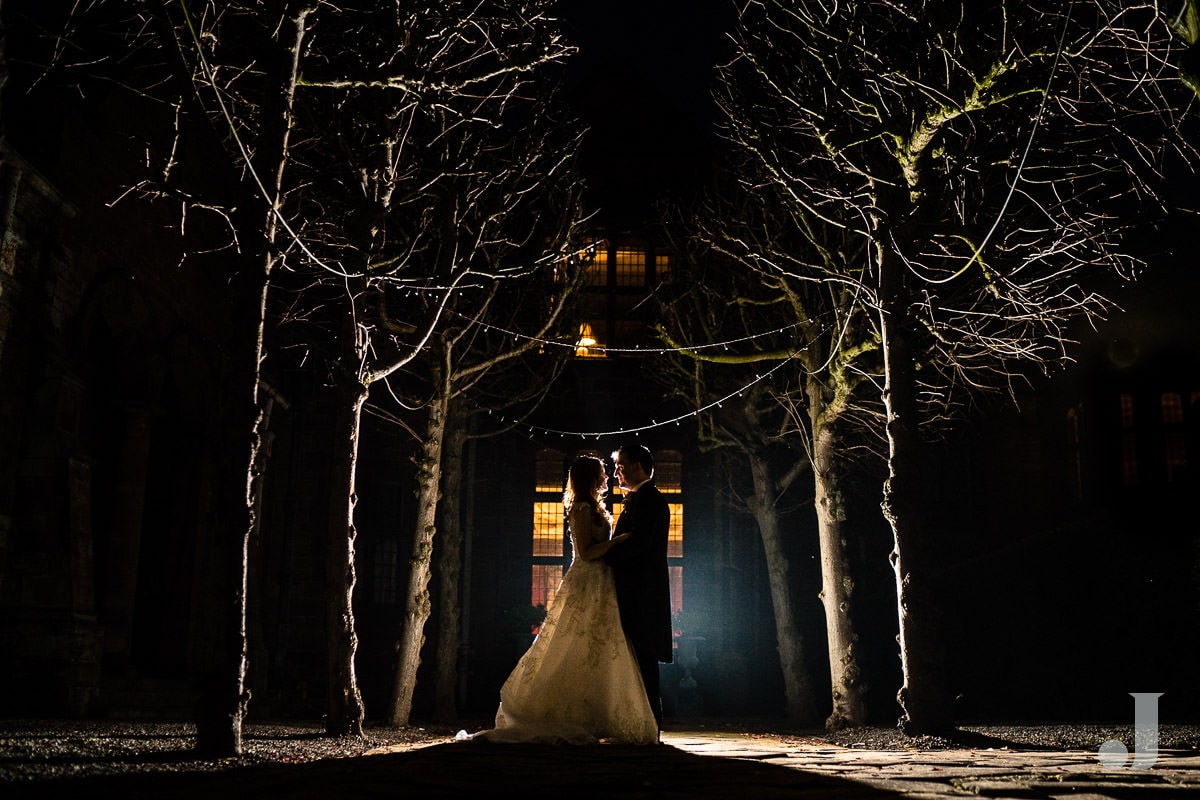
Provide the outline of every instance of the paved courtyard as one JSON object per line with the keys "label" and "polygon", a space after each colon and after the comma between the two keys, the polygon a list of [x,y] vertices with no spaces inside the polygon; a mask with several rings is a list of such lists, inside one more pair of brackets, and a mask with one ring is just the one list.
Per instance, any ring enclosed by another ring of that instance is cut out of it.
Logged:
{"label": "paved courtyard", "polygon": [[[1157,760],[1150,769],[1112,768],[1101,763],[1098,753],[1083,751],[1021,751],[1004,748],[893,751],[841,747],[794,745],[776,738],[677,733],[667,735],[667,743],[685,752],[728,759],[746,759],[847,782],[844,797],[875,797],[891,793],[910,798],[945,798],[970,796],[1001,799],[1068,798],[1075,800],[1125,800],[1163,796],[1200,798],[1200,754],[1194,751],[1159,751]],[[862,793],[856,795],[854,787],[861,787]]]}

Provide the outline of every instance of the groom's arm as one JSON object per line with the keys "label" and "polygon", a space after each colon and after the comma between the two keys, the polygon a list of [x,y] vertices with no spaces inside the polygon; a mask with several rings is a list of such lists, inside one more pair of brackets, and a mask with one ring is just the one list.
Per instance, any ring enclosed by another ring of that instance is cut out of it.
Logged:
{"label": "groom's arm", "polygon": [[603,558],[607,563],[614,566],[631,562],[637,560],[650,549],[651,539],[646,533],[641,514],[641,499],[632,494],[626,496],[620,518],[620,531],[630,534],[629,538],[612,546]]}

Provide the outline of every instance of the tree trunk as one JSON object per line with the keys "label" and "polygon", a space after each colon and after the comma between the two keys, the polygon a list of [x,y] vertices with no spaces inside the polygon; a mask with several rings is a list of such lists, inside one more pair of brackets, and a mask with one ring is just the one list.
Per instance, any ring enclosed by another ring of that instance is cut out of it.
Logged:
{"label": "tree trunk", "polygon": [[207,585],[213,588],[216,634],[200,659],[196,713],[196,753],[206,757],[228,757],[242,754],[242,727],[250,696],[245,684],[247,664],[246,607],[249,543],[257,522],[256,505],[258,453],[262,440],[259,392],[267,295],[271,273],[278,256],[275,249],[278,208],[287,158],[300,53],[306,32],[307,2],[290,4],[279,30],[275,56],[274,91],[268,91],[262,119],[261,146],[254,161],[260,175],[269,177],[270,205],[264,216],[247,226],[246,242],[258,242],[230,282],[232,299],[220,428],[225,437],[221,449],[215,556],[216,574],[210,575]]}
{"label": "tree trunk", "polygon": [[327,564],[327,617],[329,694],[325,732],[332,736],[362,736],[365,711],[356,678],[355,661],[358,642],[353,607],[353,594],[356,582],[355,555],[356,528],[354,520],[356,501],[356,471],[362,409],[368,397],[367,387],[347,376],[338,384],[333,419],[333,442],[335,455],[330,476],[330,499],[329,550]]}
{"label": "tree trunk", "polygon": [[[201,613],[204,618],[204,642],[197,655],[195,722],[196,728],[195,752],[203,758],[221,758],[242,754],[242,727],[250,696],[245,684],[247,666],[246,603],[249,541],[256,522],[251,493],[254,489],[251,470],[261,442],[257,396],[259,354],[258,339],[233,334],[225,372],[221,414],[215,525],[211,532],[211,548],[200,574],[208,593]],[[240,304],[244,308],[232,330],[245,330],[250,303],[243,300]],[[265,287],[265,276],[261,269],[247,277]]]}
{"label": "tree trunk", "polygon": [[397,659],[394,689],[389,717],[390,725],[406,727],[410,721],[422,647],[425,640],[424,627],[431,613],[431,604],[428,586],[431,574],[432,554],[440,487],[441,460],[449,391],[437,392],[426,407],[427,414],[424,438],[421,444],[417,475],[417,516],[412,549],[403,630],[397,646]]}
{"label": "tree trunk", "polygon": [[952,711],[946,687],[938,605],[931,566],[935,552],[929,539],[931,532],[922,513],[920,474],[921,444],[916,425],[917,400],[915,366],[907,336],[907,290],[902,272],[907,268],[886,250],[880,255],[881,329],[885,371],[884,399],[887,417],[886,428],[889,445],[888,478],[884,482],[882,511],[893,531],[894,547],[891,558],[896,580],[899,622],[899,640],[903,682],[897,698],[902,710],[900,726],[908,735],[943,734],[953,729]]}
{"label": "tree trunk", "polygon": [[816,718],[815,698],[810,676],[804,657],[803,640],[798,631],[792,595],[792,578],[790,564],[783,545],[776,505],[777,490],[766,458],[754,453],[748,453],[751,474],[755,491],[752,508],[764,547],[774,614],[778,651],[784,680],[787,720],[802,725],[810,725]]}
{"label": "tree trunk", "polygon": [[865,689],[857,648],[858,639],[853,621],[854,579],[848,555],[845,529],[846,509],[837,466],[836,439],[829,424],[820,420],[825,410],[810,398],[810,418],[813,432],[812,459],[822,576],[821,598],[825,612],[831,683],[832,711],[825,724],[827,730],[835,730],[867,724]]}
{"label": "tree trunk", "polygon": [[452,402],[447,424],[445,448],[443,452],[442,499],[440,506],[440,529],[438,537],[439,623],[437,630],[436,678],[434,720],[440,723],[452,724],[457,722],[458,665],[461,643],[461,581],[463,558],[463,537],[461,509],[463,474],[463,453],[467,435],[465,421]]}

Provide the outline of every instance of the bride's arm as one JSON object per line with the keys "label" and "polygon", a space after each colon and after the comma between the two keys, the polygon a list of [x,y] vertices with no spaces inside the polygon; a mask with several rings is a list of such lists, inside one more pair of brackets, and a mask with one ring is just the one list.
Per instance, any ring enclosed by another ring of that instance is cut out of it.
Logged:
{"label": "bride's arm", "polygon": [[594,520],[591,510],[581,504],[572,509],[570,517],[570,528],[571,534],[575,541],[576,549],[582,559],[590,561],[602,558],[614,544],[629,538],[629,534],[620,534],[610,539],[599,539],[600,535],[603,529],[594,524]]}

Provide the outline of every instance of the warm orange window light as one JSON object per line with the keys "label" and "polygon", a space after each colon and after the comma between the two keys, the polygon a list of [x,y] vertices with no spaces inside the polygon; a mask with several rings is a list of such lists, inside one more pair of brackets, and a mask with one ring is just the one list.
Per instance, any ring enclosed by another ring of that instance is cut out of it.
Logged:
{"label": "warm orange window light", "polygon": [[671,260],[669,255],[664,253],[657,253],[655,257],[655,266],[656,278],[661,281],[669,275],[671,267]]}
{"label": "warm orange window light", "polygon": [[613,255],[616,269],[616,285],[623,287],[645,286],[646,282],[646,252],[642,249],[618,248]]}
{"label": "warm orange window light", "polygon": [[563,505],[561,501],[534,501],[534,526],[532,552],[533,556],[542,556],[561,557],[563,553],[564,521]]}
{"label": "warm orange window light", "polygon": [[596,249],[593,260],[588,267],[588,284],[592,286],[607,286],[608,282],[608,251],[606,246],[602,242]]}
{"label": "warm orange window light", "polygon": [[668,534],[668,557],[673,558],[683,557],[683,505],[679,503],[671,503],[667,505],[670,510],[670,524]]}

